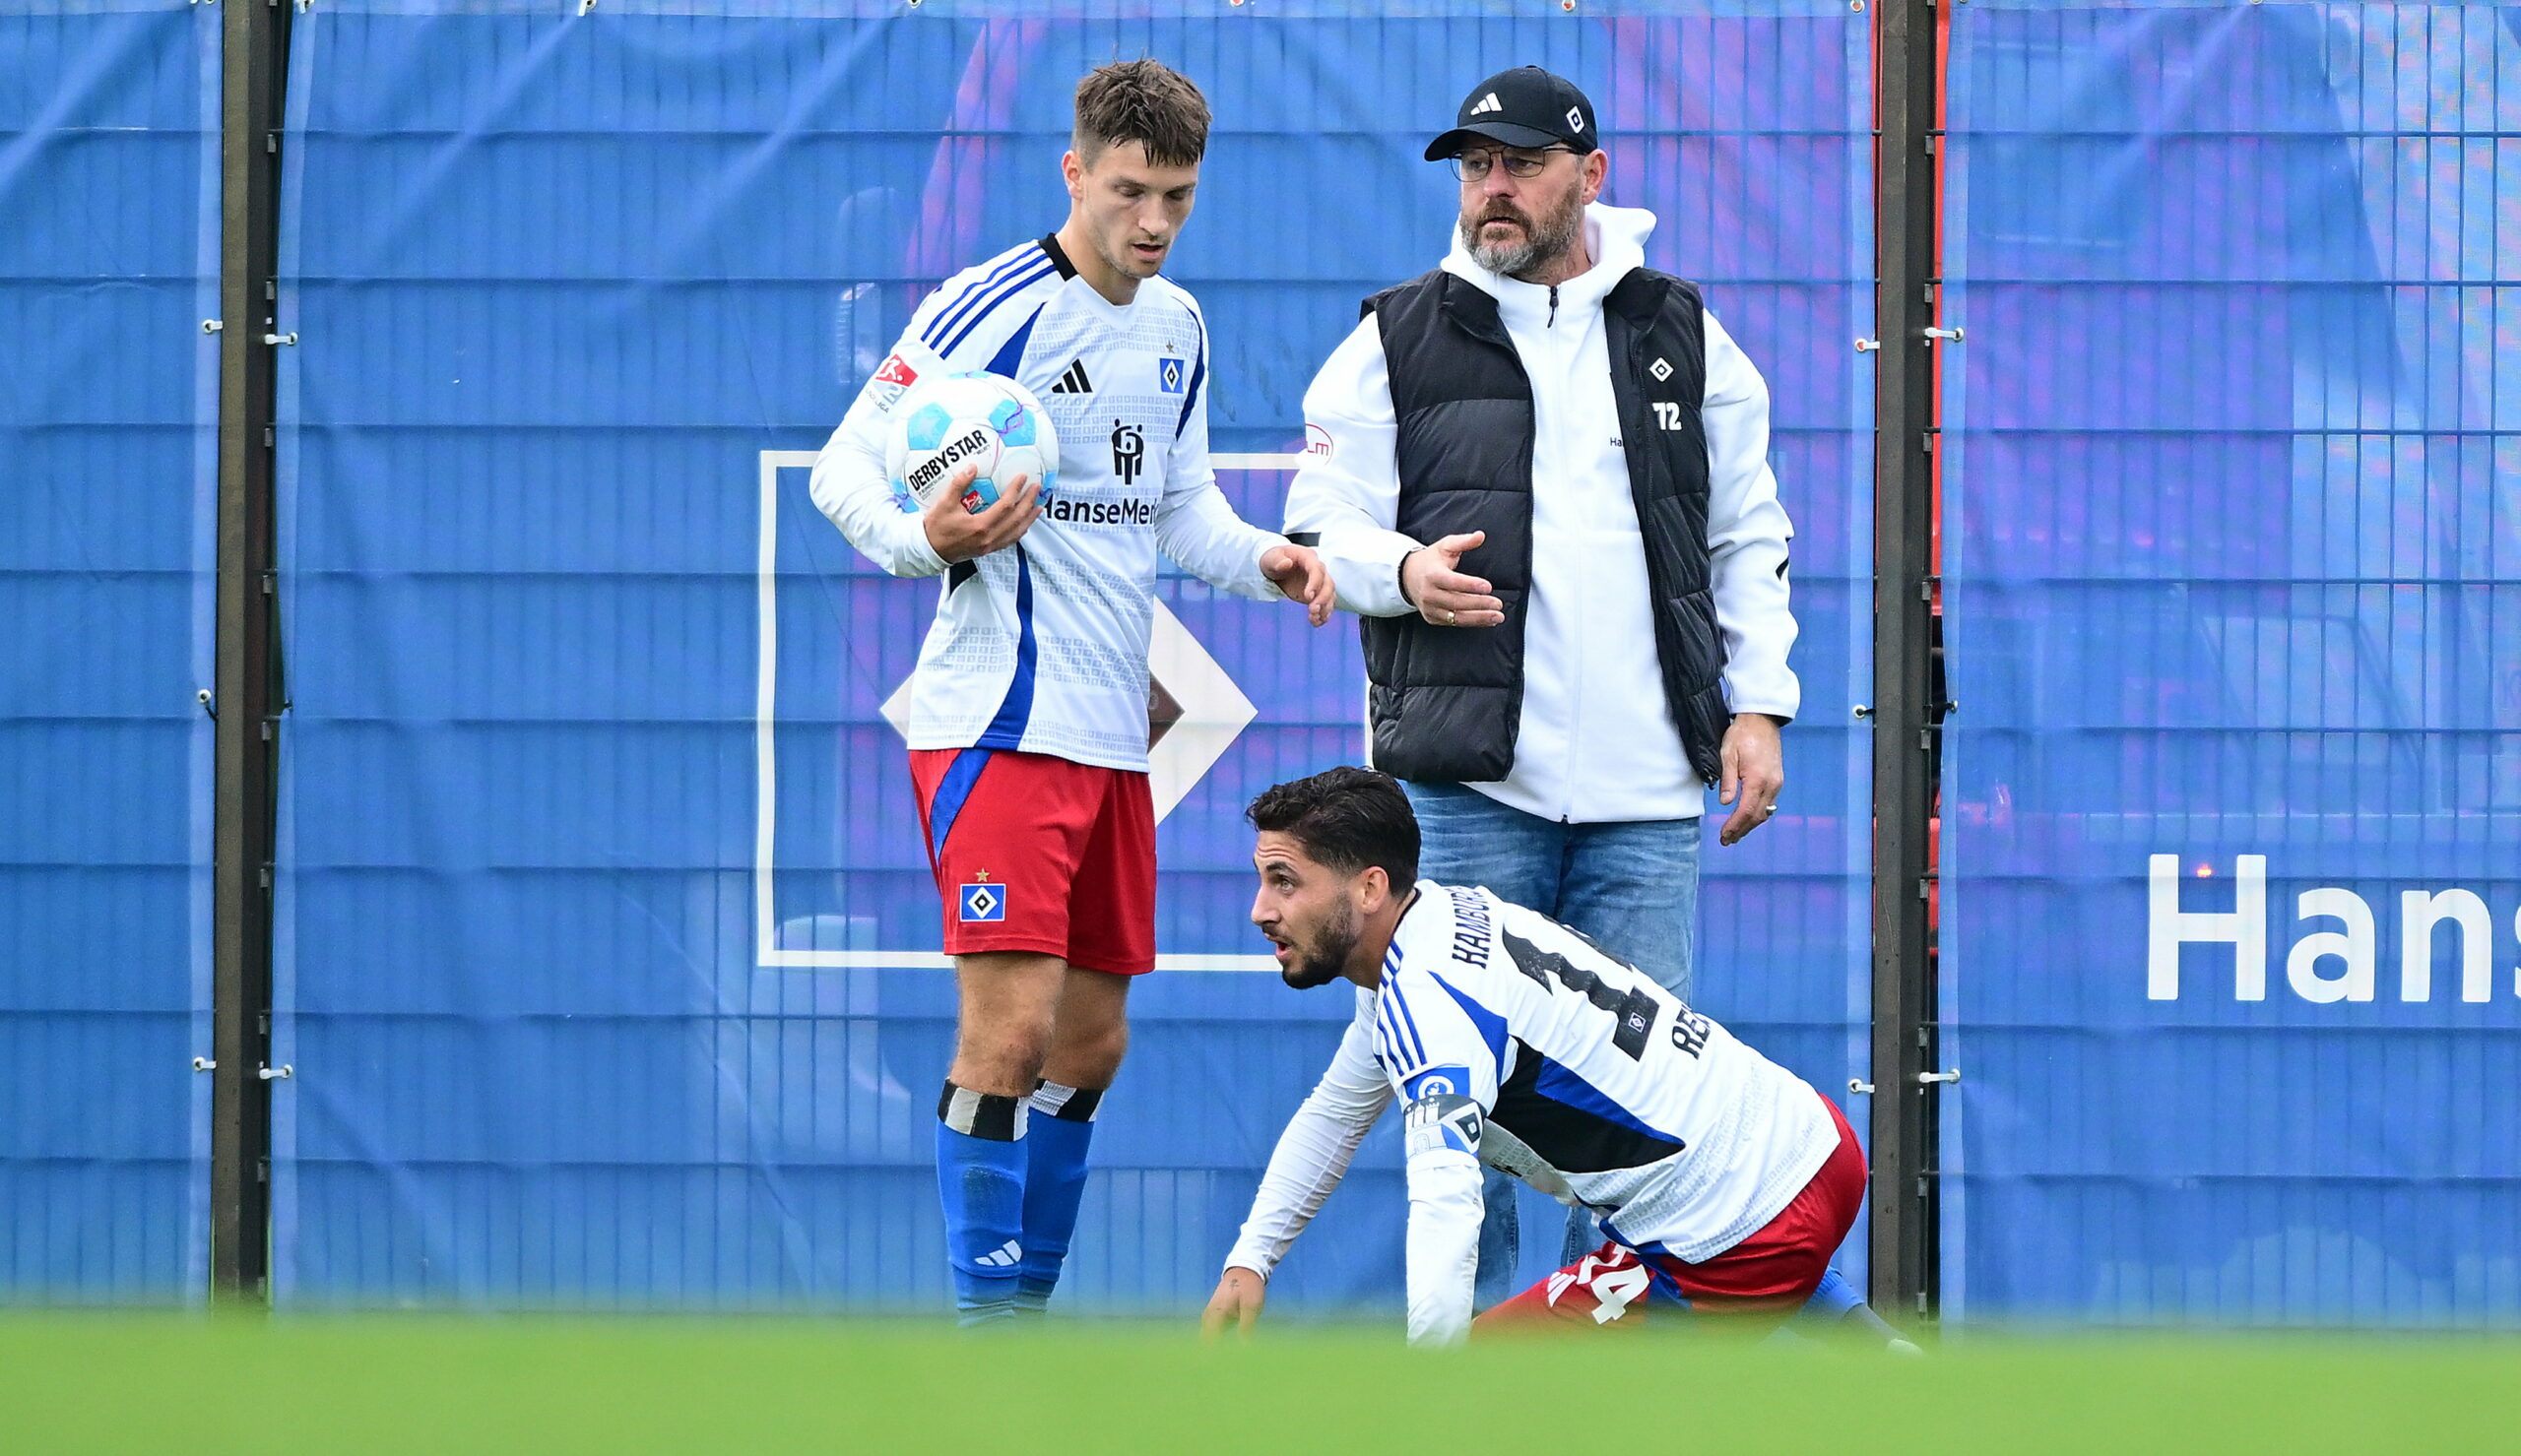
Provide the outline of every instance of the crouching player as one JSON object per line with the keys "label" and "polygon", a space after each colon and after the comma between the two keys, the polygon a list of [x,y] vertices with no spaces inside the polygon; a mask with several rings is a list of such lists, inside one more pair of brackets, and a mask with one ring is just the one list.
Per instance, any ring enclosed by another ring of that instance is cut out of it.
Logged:
{"label": "crouching player", "polygon": [[[1297,598],[1321,626],[1331,607],[1330,578],[1311,551],[1240,521],[1217,488],[1207,453],[1207,336],[1196,302],[1158,274],[1191,211],[1210,116],[1196,86],[1157,62],[1143,60],[1099,68],[1077,87],[1073,146],[1061,164],[1071,207],[1062,229],[962,272],[930,296],[823,451],[812,473],[812,498],[861,551],[893,575],[945,577],[909,693],[911,768],[960,997],[955,1049],[938,1107],[937,1168],[957,1307],[965,1324],[993,1323],[1043,1308],[1061,1272],[1079,1210],[1094,1115],[1125,1052],[1128,984],[1154,966],[1154,829],[1146,768],[1149,641],[1158,551],[1212,584],[1258,599]],[[887,417],[909,387],[930,374],[982,369],[1016,378],[1043,401],[1063,444],[1063,475],[1048,506],[1026,480],[975,515],[960,508],[968,466],[918,515],[896,506],[883,469]]]}
{"label": "crouching player", "polygon": [[[1335,1185],[1366,1127],[1396,1094],[1405,1108],[1408,1334],[1414,1343],[1445,1343],[1518,1323],[1627,1330],[1683,1311],[1750,1326],[1784,1320],[1811,1298],[1856,1216],[1866,1187],[1863,1154],[1843,1115],[1821,1094],[1574,931],[1484,891],[1415,880],[1420,837],[1410,806],[1392,780],[1365,769],[1342,768],[1269,789],[1250,806],[1260,884],[1251,917],[1272,943],[1286,983],[1301,989],[1344,979],[1357,986],[1357,1014],[1324,1086],[1354,1105],[1308,1142],[1291,1125],[1209,1313],[1211,1324],[1258,1314],[1260,1279]],[[1483,1162],[1600,1218],[1602,1248],[1472,1320]]]}

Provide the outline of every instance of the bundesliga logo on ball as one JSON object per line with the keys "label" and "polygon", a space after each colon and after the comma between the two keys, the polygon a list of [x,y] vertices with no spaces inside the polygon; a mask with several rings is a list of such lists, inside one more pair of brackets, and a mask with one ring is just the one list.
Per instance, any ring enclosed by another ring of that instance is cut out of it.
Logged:
{"label": "bundesliga logo on ball", "polygon": [[907,514],[923,510],[940,488],[968,465],[978,469],[962,497],[965,510],[976,513],[995,503],[1018,475],[1033,477],[1045,502],[1054,490],[1060,448],[1050,420],[1034,395],[1013,380],[988,372],[975,371],[950,374],[914,390],[896,406],[885,456],[893,499]]}

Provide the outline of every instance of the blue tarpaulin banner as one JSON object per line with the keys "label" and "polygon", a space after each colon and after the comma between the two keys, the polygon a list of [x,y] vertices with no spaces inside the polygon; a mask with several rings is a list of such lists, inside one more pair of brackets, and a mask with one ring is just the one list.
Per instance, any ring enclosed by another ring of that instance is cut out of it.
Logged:
{"label": "blue tarpaulin banner", "polygon": [[0,659],[0,1297],[12,1302],[171,1302],[206,1292],[209,1083],[190,1063],[209,1051],[212,721],[197,698],[212,680],[218,340],[203,324],[218,316],[220,28],[215,8],[163,2],[77,7],[0,3],[0,616],[12,629]]}
{"label": "blue tarpaulin banner", "polygon": [[[1528,60],[1574,75],[1601,105],[1616,200],[1661,217],[1648,260],[1696,279],[1770,380],[1803,627],[1785,813],[1742,847],[1708,855],[1699,1001],[1833,1095],[1865,1072],[1869,702],[1871,288],[1869,15],[1838,6],[1181,4],[324,4],[296,17],[288,91],[279,452],[288,665],[276,993],[275,1293],[291,1306],[938,1308],[944,1297],[928,1130],[953,1015],[899,741],[888,717],[937,589],[875,575],[806,501],[804,467],[928,287],[962,265],[1057,225],[1068,88],[1102,59],[1154,53],[1204,85],[1219,124],[1176,274],[1208,310],[1222,483],[1250,518],[1272,523],[1301,438],[1300,393],[1365,294],[1432,265],[1447,240],[1453,184],[1416,153],[1472,79]],[[1941,825],[1942,1152],[1946,1312],[2141,1322],[2512,1324],[2521,1305],[2521,286],[2511,280],[2521,21],[2484,6],[2041,6],[1982,0],[1950,10],[1943,293],[1943,593],[1951,695]],[[19,1300],[180,1300],[205,1285],[210,779],[217,315],[219,29],[216,7],[0,5],[1,598],[29,624],[0,677],[0,1288]],[[1255,955],[1241,803],[1262,785],[1361,755],[1355,639],[1165,576],[1155,676],[1183,713],[1158,749],[1161,971],[1135,994],[1136,1047],[1106,1114],[1068,1297],[1087,1309],[1186,1310],[1205,1294],[1275,1132],[1330,1050],[1345,997],[1285,991]],[[1273,1284],[1273,1306],[1318,1313],[1396,1302],[1401,1199],[1388,1128]]]}
{"label": "blue tarpaulin banner", "polygon": [[[946,1295],[930,1149],[953,1010],[902,748],[884,706],[908,675],[937,586],[873,573],[807,500],[809,460],[929,287],[1066,216],[1057,170],[1076,77],[1113,56],[1156,55],[1203,86],[1218,122],[1174,276],[1201,298],[1216,344],[1212,421],[1226,493],[1251,520],[1276,525],[1309,379],[1370,292],[1433,267],[1449,242],[1455,183],[1418,154],[1474,80],[1524,61],[1574,75],[1601,109],[1615,201],[1660,214],[1648,261],[1696,280],[1768,376],[1776,404],[1775,463],[1793,522],[1805,718],[1790,729],[1787,809],[1744,846],[1708,854],[1699,1002],[1834,1095],[1862,1070],[1870,750],[1849,714],[1869,670],[1870,365],[1850,345],[1871,318],[1869,16],[1841,5],[1721,6],[871,4],[688,11],[639,5],[323,3],[292,29],[283,272],[282,559],[291,680],[279,881],[276,1055],[297,1069],[275,1097],[275,1295],[284,1304],[941,1308]],[[1134,1050],[1108,1104],[1067,1297],[1083,1308],[1188,1311],[1206,1296],[1277,1131],[1331,1052],[1348,998],[1285,990],[1244,918],[1253,887],[1241,805],[1266,784],[1361,756],[1362,673],[1351,624],[1324,630],[1172,574],[1161,582],[1156,676],[1184,713],[1158,748],[1160,971],[1133,993]],[[1402,1211],[1395,1134],[1383,1129],[1273,1285],[1273,1309],[1396,1308]],[[1525,1273],[1547,1267],[1558,1222],[1532,1210]]]}
{"label": "blue tarpaulin banner", "polygon": [[[288,90],[279,454],[287,664],[275,1039],[275,1294],[290,1306],[941,1308],[945,1289],[928,1149],[953,1013],[899,739],[888,719],[937,589],[873,573],[805,499],[805,466],[925,290],[958,267],[1057,225],[1068,89],[1102,59],[1153,53],[1204,85],[1219,124],[1176,272],[1211,320],[1222,484],[1248,517],[1273,524],[1301,434],[1300,393],[1365,294],[1431,266],[1447,242],[1453,183],[1416,151],[1479,75],[1529,60],[1575,75],[1601,106],[1616,201],[1659,214],[1649,261],[1697,280],[1770,380],[1803,632],[1784,813],[1742,847],[1708,855],[1698,1000],[1834,1096],[1866,1073],[1869,762],[1871,354],[1870,15],[1838,5],[1267,4],[367,5],[327,0],[296,17]],[[1950,8],[1943,302],[1943,592],[1950,690],[1941,837],[1942,1173],[1946,1312],[2127,1322],[2513,1324],[2521,1302],[2521,287],[2512,279],[2521,21],[2484,6],[1973,4]],[[14,1299],[173,1301],[205,1286],[211,722],[218,233],[218,8],[0,4],[0,596],[27,630],[0,669],[0,1287]],[[1362,754],[1355,638],[1165,576],[1155,675],[1183,713],[1158,749],[1161,971],[1135,992],[1136,1046],[1106,1113],[1068,1296],[1080,1308],[1186,1311],[1205,1295],[1275,1133],[1330,1051],[1346,998],[1286,991],[1255,955],[1241,804],[1260,786]],[[1272,1306],[1323,1313],[1397,1302],[1401,1202],[1389,1128],[1273,1283]]]}
{"label": "blue tarpaulin banner", "polygon": [[1957,1312],[2122,1321],[2512,1325],[2521,1311],[2521,12],[2452,5],[2060,6],[1979,2],[1951,10],[1946,314],[1968,337],[1944,363],[1945,611],[1953,697],[1942,816],[1944,1045],[1966,1079],[1944,1102],[1945,1298]]}

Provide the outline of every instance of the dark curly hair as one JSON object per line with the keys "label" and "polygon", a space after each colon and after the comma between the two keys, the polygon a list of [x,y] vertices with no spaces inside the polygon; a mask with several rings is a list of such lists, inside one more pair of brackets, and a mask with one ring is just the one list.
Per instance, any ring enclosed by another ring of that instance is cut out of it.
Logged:
{"label": "dark curly hair", "polygon": [[1392,777],[1370,769],[1343,765],[1310,777],[1273,786],[1257,796],[1247,808],[1247,819],[1259,830],[1288,833],[1311,858],[1350,876],[1369,866],[1383,867],[1395,890],[1403,890],[1417,880],[1421,836],[1411,805]]}

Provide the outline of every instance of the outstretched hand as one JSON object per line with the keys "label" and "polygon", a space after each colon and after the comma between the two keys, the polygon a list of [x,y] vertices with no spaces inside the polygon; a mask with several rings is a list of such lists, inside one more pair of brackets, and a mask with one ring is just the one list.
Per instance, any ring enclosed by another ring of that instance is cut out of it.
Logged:
{"label": "outstretched hand", "polygon": [[930,545],[949,565],[998,551],[1019,539],[1042,514],[1042,504],[1031,476],[1018,474],[1002,488],[999,499],[978,512],[968,512],[963,497],[979,472],[976,464],[966,465],[937,489],[923,513],[922,526]]}
{"label": "outstretched hand", "polygon": [[1290,600],[1300,601],[1307,607],[1310,624],[1318,628],[1327,623],[1336,598],[1330,572],[1312,548],[1290,544],[1269,547],[1260,559],[1262,574]]}
{"label": "outstretched hand", "polygon": [[1484,531],[1448,536],[1403,557],[1399,578],[1404,597],[1417,607],[1420,616],[1430,624],[1449,627],[1494,627],[1505,621],[1502,602],[1487,580],[1458,572],[1460,557],[1484,543]]}

